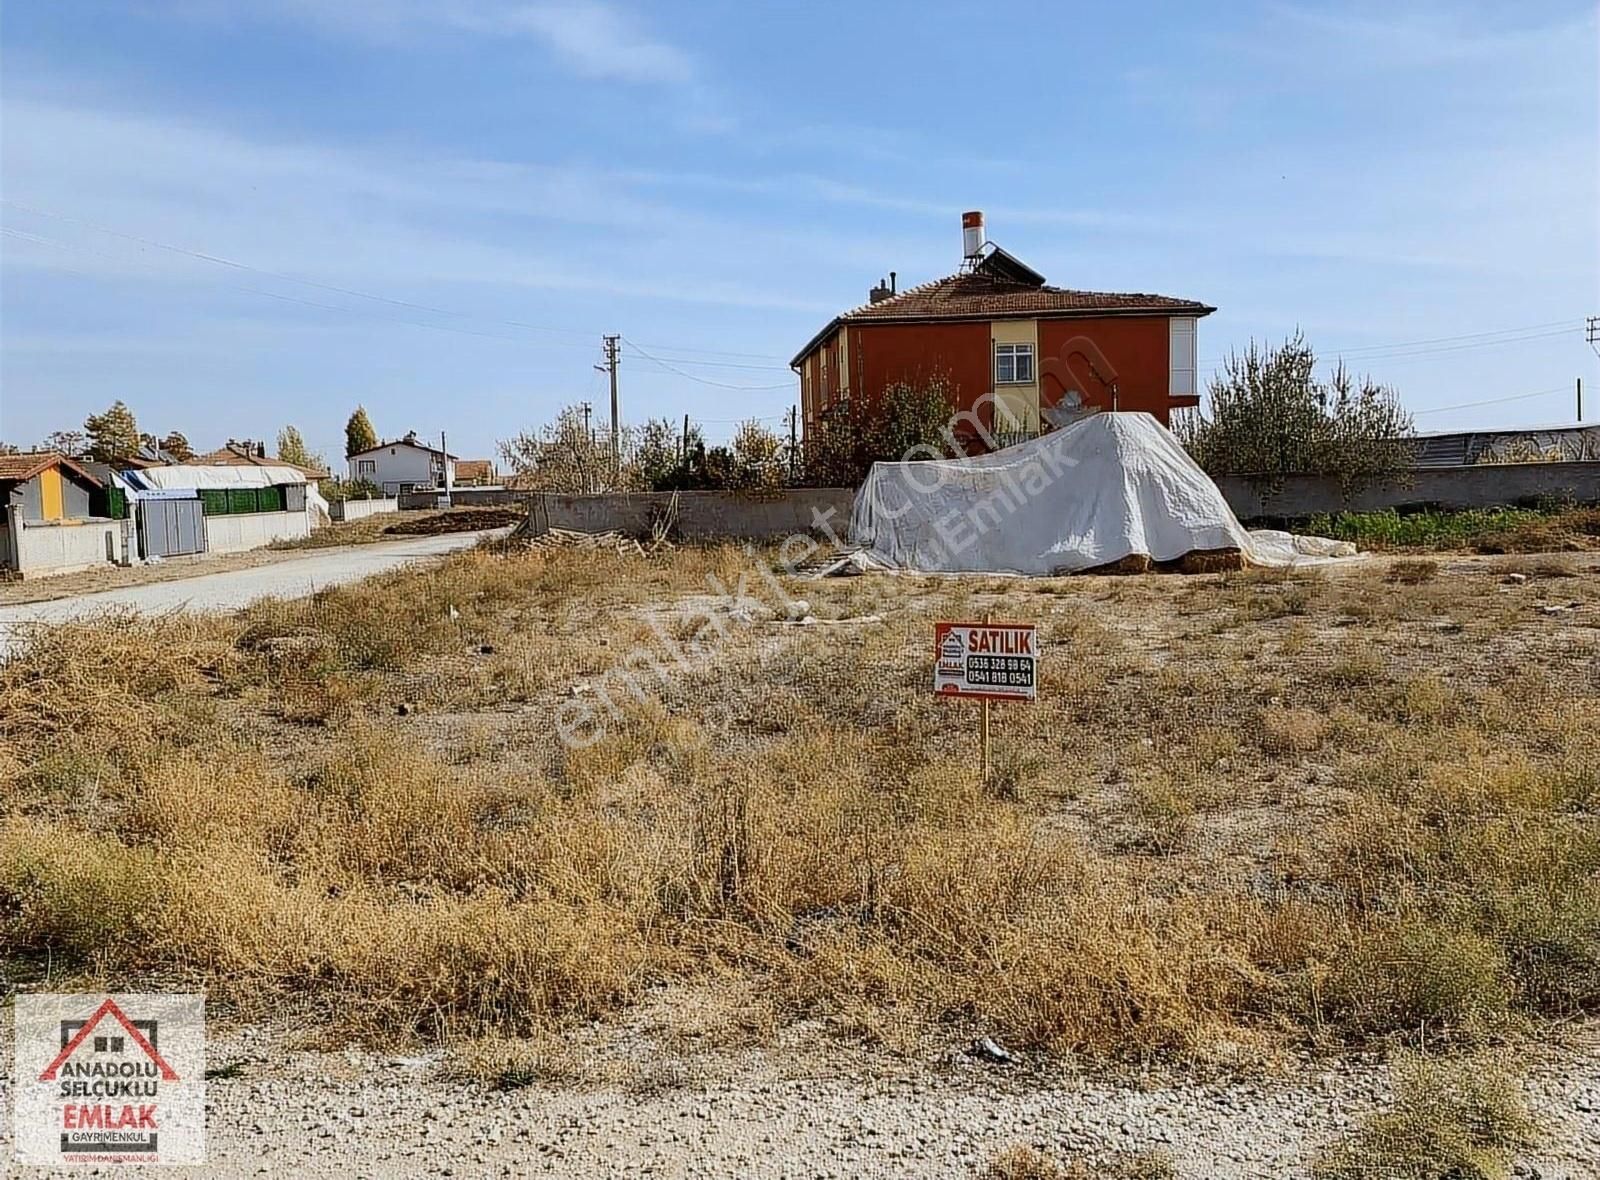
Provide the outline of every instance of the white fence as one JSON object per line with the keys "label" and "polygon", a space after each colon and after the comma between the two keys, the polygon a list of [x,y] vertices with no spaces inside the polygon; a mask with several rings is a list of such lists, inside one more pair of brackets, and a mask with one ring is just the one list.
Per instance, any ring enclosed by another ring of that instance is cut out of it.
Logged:
{"label": "white fence", "polygon": [[256,549],[277,541],[303,538],[309,535],[310,529],[307,511],[214,515],[205,517],[207,551],[214,554],[230,553]]}
{"label": "white fence", "polygon": [[26,578],[68,573],[121,562],[123,557],[123,530],[120,522],[107,520],[19,521],[13,508],[10,512],[9,527],[0,535],[6,538],[0,558]]}
{"label": "white fence", "polygon": [[361,519],[375,515],[398,512],[400,501],[396,498],[382,498],[380,499],[358,499],[330,502],[329,510],[331,518],[335,521],[347,522]]}

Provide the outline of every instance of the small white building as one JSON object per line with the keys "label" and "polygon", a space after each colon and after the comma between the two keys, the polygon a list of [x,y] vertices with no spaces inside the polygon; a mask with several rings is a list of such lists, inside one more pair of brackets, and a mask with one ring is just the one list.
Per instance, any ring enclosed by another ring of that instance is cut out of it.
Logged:
{"label": "small white building", "polygon": [[351,480],[365,480],[380,486],[386,498],[420,490],[439,489],[447,490],[454,485],[457,457],[421,442],[414,431],[397,440],[383,443],[348,457],[348,475]]}

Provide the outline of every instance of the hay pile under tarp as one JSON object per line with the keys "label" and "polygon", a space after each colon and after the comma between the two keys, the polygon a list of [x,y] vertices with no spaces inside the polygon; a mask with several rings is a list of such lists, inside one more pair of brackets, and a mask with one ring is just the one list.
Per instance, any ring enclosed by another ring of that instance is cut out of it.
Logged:
{"label": "hay pile under tarp", "polygon": [[877,565],[894,569],[956,573],[1011,573],[1040,576],[1090,572],[1142,572],[1150,568],[1205,572],[1244,565],[1285,566],[1355,556],[1355,548],[1347,543],[1243,528],[1218,488],[1169,431],[1147,413],[1102,413],[1016,446],[975,458],[875,464],[854,501],[850,536]]}

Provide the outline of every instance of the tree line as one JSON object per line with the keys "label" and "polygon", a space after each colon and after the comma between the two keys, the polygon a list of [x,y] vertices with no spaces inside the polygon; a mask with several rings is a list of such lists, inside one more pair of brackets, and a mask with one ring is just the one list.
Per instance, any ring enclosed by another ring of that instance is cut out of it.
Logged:
{"label": "tree line", "polygon": [[[114,465],[139,458],[142,453],[162,453],[179,463],[192,461],[198,454],[183,431],[172,430],[161,436],[141,430],[134,412],[119,398],[103,411],[89,414],[80,429],[54,430],[30,450],[53,452],[72,458]],[[275,457],[283,462],[311,470],[329,470],[322,454],[311,451],[296,426],[286,425],[277,432]],[[17,453],[21,448],[17,444],[0,441],[0,453]]]}

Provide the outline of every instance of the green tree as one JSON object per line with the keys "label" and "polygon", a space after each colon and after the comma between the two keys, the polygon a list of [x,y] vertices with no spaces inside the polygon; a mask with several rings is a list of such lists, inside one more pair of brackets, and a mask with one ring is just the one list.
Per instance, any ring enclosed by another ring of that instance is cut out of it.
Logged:
{"label": "green tree", "polygon": [[134,415],[120,398],[100,414],[91,414],[85,419],[84,430],[88,440],[87,452],[90,458],[98,462],[113,463],[138,455],[141,438]]}
{"label": "green tree", "polygon": [[378,437],[364,407],[360,405],[350,416],[345,427],[347,457],[372,448],[378,445]]}
{"label": "green tree", "polygon": [[785,468],[783,460],[783,446],[775,433],[753,418],[740,423],[731,442],[731,452],[734,482],[738,487],[755,488],[771,488],[781,486],[785,481]]}
{"label": "green tree", "polygon": [[687,469],[687,457],[684,452],[683,435],[674,423],[664,418],[652,418],[637,429],[630,455],[630,465],[640,486],[652,490],[669,490],[684,486],[684,479]]}
{"label": "green tree", "polygon": [[937,377],[921,382],[896,382],[876,398],[846,399],[829,407],[814,430],[808,430],[803,456],[806,482],[816,486],[852,486],[861,482],[873,462],[899,460],[907,456],[929,458],[950,453],[955,399],[946,378]]}
{"label": "green tree", "polygon": [[1208,388],[1206,409],[1180,422],[1176,433],[1199,465],[1210,474],[1276,477],[1293,473],[1336,475],[1350,484],[1403,470],[1411,464],[1414,421],[1400,406],[1396,392],[1363,376],[1359,381],[1340,362],[1324,383],[1315,378],[1316,355],[1300,332],[1279,347],[1258,346],[1253,340],[1244,355],[1232,354]]}
{"label": "green tree", "polygon": [[175,430],[170,432],[160,442],[161,449],[167,452],[180,462],[187,462],[195,457],[195,452],[184,434]]}
{"label": "green tree", "polygon": [[615,481],[612,476],[609,438],[602,440],[586,425],[583,410],[578,405],[562,408],[555,420],[535,432],[525,431],[499,443],[499,452],[521,486],[532,489],[579,494],[613,490],[632,478],[627,467]]}
{"label": "green tree", "polygon": [[87,452],[89,444],[87,435],[80,431],[63,431],[57,430],[47,435],[41,445],[41,449],[73,457],[81,457]]}
{"label": "green tree", "polygon": [[298,429],[292,425],[287,425],[280,430],[277,436],[277,457],[287,463],[301,467],[313,467],[312,457]]}

